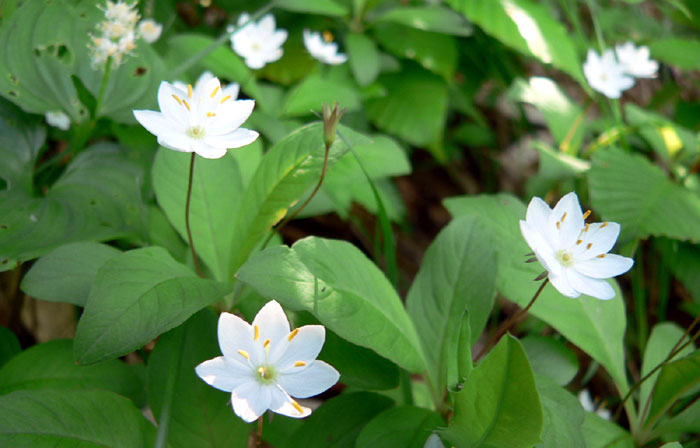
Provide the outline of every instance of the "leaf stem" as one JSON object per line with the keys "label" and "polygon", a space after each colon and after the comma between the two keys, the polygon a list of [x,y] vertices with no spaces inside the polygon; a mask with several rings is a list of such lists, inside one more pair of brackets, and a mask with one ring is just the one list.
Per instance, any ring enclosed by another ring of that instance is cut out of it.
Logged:
{"label": "leaf stem", "polygon": [[542,283],[526,307],[522,309],[502,324],[498,329],[496,333],[484,346],[477,356],[475,362],[480,360],[491,347],[496,344],[505,333],[521,320],[521,319],[529,310],[532,307],[544,288],[548,284],[549,280],[547,277]]}
{"label": "leaf stem", "polygon": [[208,46],[195,55],[189,58],[173,70],[171,72],[171,78],[175,79],[186,70],[195,65],[212,52],[229,40],[231,36],[232,36],[248,24],[257,20],[274,7],[275,1],[273,0],[259,9],[249,17],[247,21],[240,25],[236,26],[232,32],[226,31]]}
{"label": "leaf stem", "polygon": [[98,96],[96,100],[93,121],[96,121],[100,108],[102,104],[108,83],[109,77],[111,71],[113,60],[111,57],[108,57],[106,61],[104,72]]}
{"label": "leaf stem", "polygon": [[189,176],[186,200],[185,213],[185,222],[189,245],[190,246],[195,268],[196,271],[199,277],[204,277],[200,267],[192,236],[189,217],[190,215],[190,210],[191,196],[193,181],[195,160],[196,158],[196,153],[192,152],[190,161]]}

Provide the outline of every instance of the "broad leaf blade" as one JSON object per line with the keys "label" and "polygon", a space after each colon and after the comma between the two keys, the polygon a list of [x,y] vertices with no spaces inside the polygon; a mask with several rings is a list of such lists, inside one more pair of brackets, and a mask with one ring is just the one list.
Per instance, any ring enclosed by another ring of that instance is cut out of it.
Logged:
{"label": "broad leaf blade", "polygon": [[426,366],[415,329],[398,296],[389,282],[374,264],[354,246],[346,242],[310,237],[299,241],[290,248],[282,246],[267,249],[249,260],[238,272],[237,278],[253,287],[266,297],[274,297],[289,309],[309,311],[324,325],[352,343],[369,348],[411,372],[422,372]]}
{"label": "broad leaf blade", "polygon": [[432,432],[445,425],[443,419],[436,413],[427,409],[410,406],[400,406],[383,412],[370,421],[361,431],[356,442],[356,447],[371,448],[382,448],[390,446],[394,448],[422,448]]}
{"label": "broad leaf blade", "polygon": [[73,355],[80,364],[89,364],[123,355],[143,345],[164,332],[180,324],[197,311],[221,298],[233,289],[230,285],[199,278],[188,268],[178,263],[162,248],[150,247],[126,252],[108,261],[99,271],[77,329]]}

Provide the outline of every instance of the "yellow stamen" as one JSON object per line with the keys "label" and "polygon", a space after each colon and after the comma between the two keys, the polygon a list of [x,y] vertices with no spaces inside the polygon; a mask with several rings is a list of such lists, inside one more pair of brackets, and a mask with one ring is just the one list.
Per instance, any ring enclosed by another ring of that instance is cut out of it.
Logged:
{"label": "yellow stamen", "polygon": [[231,98],[231,95],[228,95],[226,96],[220,100],[221,105],[222,104],[227,101],[227,100]]}
{"label": "yellow stamen", "polygon": [[299,330],[299,328],[295,328],[288,336],[288,341],[290,341],[298,334]]}
{"label": "yellow stamen", "polygon": [[306,365],[307,364],[303,361],[298,361],[294,363],[294,367],[302,367]]}
{"label": "yellow stamen", "polygon": [[254,325],[254,339],[256,342],[259,338],[259,327],[256,325]]}
{"label": "yellow stamen", "polygon": [[563,216],[562,214],[561,222],[563,223],[567,215],[567,212],[564,212]]}
{"label": "yellow stamen", "polygon": [[266,369],[262,366],[260,366],[257,371],[258,371],[258,373],[262,376],[264,376],[265,370]]}
{"label": "yellow stamen", "polygon": [[303,409],[296,401],[292,399],[291,402],[292,406],[299,412],[303,414],[304,410]]}
{"label": "yellow stamen", "polygon": [[216,116],[216,113],[211,112],[207,112],[206,116],[208,117],[212,117]]}
{"label": "yellow stamen", "polygon": [[270,344],[271,340],[269,338],[265,340],[263,344],[266,349]]}
{"label": "yellow stamen", "polygon": [[586,250],[591,249],[592,245],[592,243],[588,243],[586,248],[588,249]]}
{"label": "yellow stamen", "polygon": [[590,215],[591,213],[591,210],[587,210],[583,215],[584,222]]}
{"label": "yellow stamen", "polygon": [[584,232],[587,232],[589,230],[589,226],[590,226],[587,222],[584,229]]}
{"label": "yellow stamen", "polygon": [[600,227],[600,229],[601,229],[607,226],[608,224],[608,222],[604,222]]}
{"label": "yellow stamen", "polygon": [[210,98],[214,98],[214,97],[220,88],[220,87],[221,86],[217,85],[210,95]]}
{"label": "yellow stamen", "polygon": [[576,244],[579,245],[582,243],[582,240],[578,239],[580,240],[577,240]]}
{"label": "yellow stamen", "polygon": [[325,41],[325,42],[329,43],[333,41],[333,34],[329,31],[327,30],[323,32],[323,37]]}
{"label": "yellow stamen", "polygon": [[185,100],[183,100],[183,103],[188,110],[189,111],[191,110],[189,105],[187,101]]}
{"label": "yellow stamen", "polygon": [[193,89],[191,84],[188,84],[187,86],[188,90],[187,96],[191,99],[193,95]]}
{"label": "yellow stamen", "polygon": [[598,258],[605,258],[606,255],[605,254],[601,254],[596,257]]}
{"label": "yellow stamen", "polygon": [[559,221],[557,221],[556,224],[557,229],[560,229],[561,225],[561,222]]}
{"label": "yellow stamen", "polygon": [[249,360],[250,358],[249,353],[247,351],[240,349],[236,351],[240,354],[240,355]]}
{"label": "yellow stamen", "polygon": [[173,94],[172,93],[172,97],[180,104],[178,105],[182,105],[183,104],[182,101],[177,95]]}
{"label": "yellow stamen", "polygon": [[562,257],[563,261],[567,262],[570,261],[571,258],[570,258],[569,254],[567,254],[565,253]]}

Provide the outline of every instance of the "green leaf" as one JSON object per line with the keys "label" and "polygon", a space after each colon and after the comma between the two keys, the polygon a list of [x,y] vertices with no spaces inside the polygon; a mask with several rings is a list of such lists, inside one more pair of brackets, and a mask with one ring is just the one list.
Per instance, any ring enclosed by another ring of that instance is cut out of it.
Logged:
{"label": "green leaf", "polygon": [[547,377],[551,380],[560,385],[565,385],[572,381],[578,372],[579,366],[578,360],[576,356],[561,340],[543,336],[535,335],[529,335],[524,338],[521,341],[529,360],[535,374]]}
{"label": "green leaf", "polygon": [[550,64],[568,73],[583,85],[587,85],[582,74],[581,64],[569,31],[547,11],[548,5],[536,3],[530,0],[494,0],[490,1],[474,0],[449,0],[448,4],[465,15],[470,20],[496,39],[528,56],[533,56],[544,63]]}
{"label": "green leaf", "polygon": [[[546,286],[529,312],[553,327],[569,340],[603,365],[619,387],[626,392],[627,384],[624,365],[623,340],[626,323],[624,304],[617,285],[613,283],[618,297],[609,301],[603,301],[586,296],[574,300],[564,297],[551,285]],[[444,204],[453,216],[476,215],[491,232],[491,239],[495,245],[498,261],[497,289],[502,295],[524,307],[534,294],[539,285],[532,280],[544,270],[538,263],[525,263],[525,255],[531,251],[522,236],[517,223],[526,216],[526,206],[516,198],[506,194],[450,198]]]}
{"label": "green leaf", "polygon": [[406,299],[406,308],[412,319],[422,343],[428,366],[428,371],[436,391],[440,394],[446,385],[457,383],[457,378],[448,378],[449,364],[455,357],[463,314],[468,310],[472,344],[476,341],[485,327],[493,305],[497,264],[494,250],[486,232],[475,217],[463,217],[454,220],[442,230],[428,248]]}
{"label": "green leaf", "polygon": [[10,330],[4,326],[0,326],[0,367],[1,367],[15,356],[21,352],[21,347],[17,336]]}
{"label": "green leaf", "polygon": [[163,248],[149,247],[126,252],[106,262],[100,269],[77,328],[74,346],[74,354],[76,361],[82,364],[89,364],[123,355],[140,347],[164,332],[180,324],[197,311],[221,298],[233,289],[230,285],[196,277],[190,269],[178,263]]}
{"label": "green leaf", "polygon": [[399,385],[399,370],[396,365],[372,351],[349,342],[327,329],[325,342],[321,352],[318,357],[330,364],[340,372],[341,376],[339,381],[348,386],[366,390],[383,390],[395,388]]}
{"label": "green leaf", "polygon": [[[4,25],[0,34],[0,47],[7,49],[0,58],[0,71],[9,75],[0,77],[0,94],[17,103],[25,110],[36,113],[58,110],[66,112],[74,122],[84,121],[88,115],[87,109],[82,103],[71,77],[76,74],[93,97],[97,97],[102,83],[103,71],[91,65],[90,35],[96,33],[96,24],[105,17],[93,2],[80,2],[31,0],[25,2]],[[144,43],[140,41],[137,51],[127,57],[122,65],[111,71],[98,115],[105,116],[123,122],[134,122],[132,110],[151,107],[155,102],[155,94],[151,95],[165,75],[165,68],[157,53]]]}
{"label": "green leaf", "polygon": [[[641,374],[643,378],[653,369],[659,364],[664,361],[676,344],[684,336],[684,330],[671,322],[663,322],[654,326],[647,342],[644,353]],[[651,395],[660,372],[658,371],[651,376],[640,386],[639,411],[640,416]],[[694,349],[694,344],[691,344],[676,355],[672,360],[676,360],[690,354]],[[687,337],[683,341],[684,344],[688,339]]]}
{"label": "green leaf", "polygon": [[379,44],[398,57],[414,60],[420,64],[426,69],[442,76],[450,83],[454,77],[458,58],[456,38],[444,34],[436,33],[389,23],[377,26],[373,32]]}
{"label": "green leaf", "polygon": [[450,9],[442,7],[438,5],[430,6],[403,6],[390,9],[372,20],[377,23],[395,23],[415,28],[420,30],[460,36],[468,36],[472,34],[472,25],[459,14]]}
{"label": "green leaf", "polygon": [[[232,154],[228,153],[224,157],[214,160],[196,157],[195,161],[190,210],[190,221],[192,236],[197,253],[206,264],[218,280],[225,281],[229,271],[229,255],[232,243],[231,223],[235,220],[244,189],[242,178],[238,164]],[[185,222],[185,211],[191,154],[174,151],[161,147],[156,156],[153,167],[153,185],[159,204],[172,224],[184,240],[188,240]],[[246,147],[234,151],[247,151]]]}
{"label": "green leaf", "polygon": [[346,16],[349,12],[345,5],[337,3],[332,0],[275,0],[274,6],[279,8],[297,12],[333,16]]}
{"label": "green leaf", "polygon": [[[218,47],[198,62],[199,66],[211,71],[217,76],[240,84],[243,91],[258,101],[259,106],[265,108],[266,104],[260,99],[261,92],[254,75],[239,56],[234,53],[229,45],[223,45]],[[194,57],[214,43],[214,39],[208,36],[192,34],[179,34],[168,41],[169,59],[173,61],[178,65]],[[195,71],[195,76],[199,76],[199,71]]]}
{"label": "green leaf", "polygon": [[540,442],[543,419],[540,401],[531,368],[524,351],[518,340],[507,334],[481,363],[473,370],[462,391],[455,395],[455,404],[454,415],[448,427],[442,434],[454,444],[461,447],[472,447],[495,448],[505,447],[514,448],[529,448]]}
{"label": "green leaf", "polygon": [[660,238],[655,238],[655,245],[659,250],[662,256],[664,263],[668,265],[673,274],[685,287],[694,299],[696,303],[700,303],[700,246],[668,239]]}
{"label": "green leaf", "polygon": [[237,273],[237,278],[253,287],[266,297],[274,297],[290,310],[302,310],[310,312],[324,325],[342,337],[355,344],[369,348],[412,372],[422,372],[426,366],[416,331],[397,294],[382,272],[356,247],[344,241],[309,237],[296,242],[291,248],[280,246],[267,249],[250,259]]}
{"label": "green leaf", "polygon": [[605,419],[592,412],[585,412],[585,418],[582,429],[586,448],[632,448],[636,447],[634,440],[628,432],[616,424]]}
{"label": "green leaf", "polygon": [[680,398],[690,391],[695,390],[696,386],[700,383],[700,350],[695,350],[692,354],[668,364],[662,368],[655,384],[649,415],[645,425],[650,427]]}
{"label": "green leaf", "polygon": [[367,392],[355,392],[357,393],[344,394],[327,401],[307,418],[301,428],[295,432],[285,445],[289,448],[296,447],[310,447],[331,446],[337,448],[354,448],[356,444],[356,439],[364,426],[376,416],[391,406],[393,402],[388,397]]}
{"label": "green leaf", "polygon": [[322,104],[326,103],[331,104],[335,101],[342,107],[350,111],[358,110],[362,106],[357,92],[350,84],[333,79],[323,78],[319,76],[312,75],[307,77],[299,84],[290,90],[286,97],[283,109],[284,115],[292,117],[309,115],[312,111],[320,111]]}
{"label": "green leaf", "polygon": [[406,67],[400,74],[381,75],[379,81],[387,90],[386,97],[368,99],[365,104],[367,115],[374,124],[385,132],[395,135],[416,146],[423,147],[441,140],[447,115],[448,99],[448,88],[443,79],[419,68]]}
{"label": "green leaf", "polygon": [[663,445],[659,448],[683,448],[683,447],[679,442],[675,441],[676,442],[670,442]]}
{"label": "green leaf", "polygon": [[362,86],[367,86],[376,80],[380,70],[380,56],[374,41],[363,34],[351,33],[346,36],[346,44],[350,67],[355,78],[358,84]]}
{"label": "green leaf", "polygon": [[72,303],[76,305],[84,307],[98,270],[105,262],[121,252],[116,248],[103,244],[86,242],[68,244],[57,248],[34,263],[22,280],[21,287],[24,292],[36,298],[48,301]]}
{"label": "green leaf", "polygon": [[142,415],[140,411],[127,399],[108,391],[94,390],[23,390],[0,396],[0,445],[21,448],[40,448],[77,446],[128,447],[153,446],[156,430]]}
{"label": "green leaf", "polygon": [[533,105],[542,113],[555,140],[559,144],[566,142],[561,151],[568,154],[577,154],[587,127],[584,112],[580,106],[572,101],[559,87],[553,80],[543,77],[533,77],[528,80],[517,79],[507,93],[513,98]]}
{"label": "green leaf", "polygon": [[[325,150],[322,123],[315,123],[300,128],[276,144],[265,154],[241,200],[240,209],[246,213],[238,213],[231,225],[234,237],[230,253],[230,275],[232,276],[245,261],[256,246],[273,226],[283,218],[289,209],[304,193],[308,189],[318,181],[322,168]],[[347,150],[347,146],[337,139],[330,149],[327,166],[332,166]],[[367,143],[369,139],[343,126],[338,126],[355,144]]]}
{"label": "green leaf", "polygon": [[681,432],[700,433],[700,399],[696,399],[694,402],[678,414],[661,422],[654,432],[662,434],[664,433]]}
{"label": "green leaf", "polygon": [[640,155],[630,154],[618,149],[611,148],[597,152],[593,159],[593,164],[588,176],[591,198],[594,208],[607,220],[621,224],[621,241],[627,241],[633,238],[646,238],[650,235],[700,242],[700,228],[697,224],[700,220],[700,196],[668,179],[662,170]]}
{"label": "green leaf", "polygon": [[89,148],[76,157],[63,174],[43,198],[14,197],[0,204],[0,265],[11,266],[10,260],[26,261],[42,255],[64,244],[79,241],[104,241],[141,232],[144,207],[140,190],[144,179],[143,169],[136,163],[128,159],[123,148],[107,143],[100,143]]}
{"label": "green leaf", "polygon": [[426,441],[430,434],[444,424],[442,418],[436,413],[427,409],[410,406],[400,406],[382,412],[369,422],[362,430],[357,438],[355,446],[366,448],[382,448],[390,446],[394,448],[423,448]]}
{"label": "green leaf", "polygon": [[[208,385],[197,376],[194,369],[201,362],[221,355],[216,334],[217,318],[210,310],[205,309],[194,315],[179,328],[162,335],[148,359],[148,391],[149,403],[156,419],[160,422],[166,391],[166,379],[170,373],[171,359],[176,356],[180,357],[176,379],[174,386],[175,395],[170,408],[168,438],[168,442],[173,448],[182,447],[190,448],[228,446],[242,447],[246,445],[251,428],[234,414],[232,407],[227,402],[231,396]],[[174,333],[183,332],[181,337]]]}
{"label": "green leaf", "polygon": [[574,448],[586,448],[582,427],[585,418],[585,414],[577,398],[572,395],[565,389],[547,377],[535,374],[537,389],[541,400],[543,413],[542,444],[536,446],[540,448],[557,448],[561,447]]}
{"label": "green leaf", "polygon": [[690,39],[679,37],[666,37],[649,42],[648,46],[650,51],[651,57],[668,64],[674,65],[683,70],[700,70],[700,42],[696,39]]}
{"label": "green leaf", "polygon": [[77,366],[73,360],[72,353],[73,341],[68,339],[58,339],[31,347],[15,357],[0,370],[0,394],[5,394],[19,390],[48,389],[104,389],[132,399],[137,405],[141,406],[144,399],[144,389],[140,380],[129,366],[120,360],[109,360],[105,362],[89,366]]}

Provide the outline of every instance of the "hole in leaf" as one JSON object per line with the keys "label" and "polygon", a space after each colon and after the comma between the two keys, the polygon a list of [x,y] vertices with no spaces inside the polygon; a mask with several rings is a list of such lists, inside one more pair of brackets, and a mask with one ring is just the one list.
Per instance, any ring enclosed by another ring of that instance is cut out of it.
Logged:
{"label": "hole in leaf", "polygon": [[19,81],[14,74],[10,73],[8,74],[8,78],[11,84],[16,85],[20,84],[19,83]]}
{"label": "hole in leaf", "polygon": [[95,199],[91,199],[89,202],[90,205],[93,206],[97,205],[97,201]]}
{"label": "hole in leaf", "polygon": [[15,97],[19,97],[19,93],[16,91],[12,90],[8,92],[9,95]]}
{"label": "hole in leaf", "polygon": [[7,259],[2,259],[4,260],[0,261],[1,264],[5,265],[7,264],[9,260]]}
{"label": "hole in leaf", "polygon": [[60,44],[57,48],[56,55],[58,59],[65,63],[70,63],[71,59],[71,52],[69,48],[65,45],[64,44]]}
{"label": "hole in leaf", "polygon": [[8,183],[5,178],[0,177],[0,191],[3,191],[8,189]]}
{"label": "hole in leaf", "polygon": [[144,75],[147,73],[148,69],[144,67],[137,67],[134,72],[134,76],[137,77],[139,77]]}
{"label": "hole in leaf", "polygon": [[0,228],[1,230],[5,230],[9,228],[6,224],[0,224]]}
{"label": "hole in leaf", "polygon": [[79,14],[79,17],[83,19],[86,19],[87,18],[87,14],[84,12],[83,12]]}
{"label": "hole in leaf", "polygon": [[41,55],[41,50],[38,48],[34,48],[34,53],[36,57],[40,57]]}

